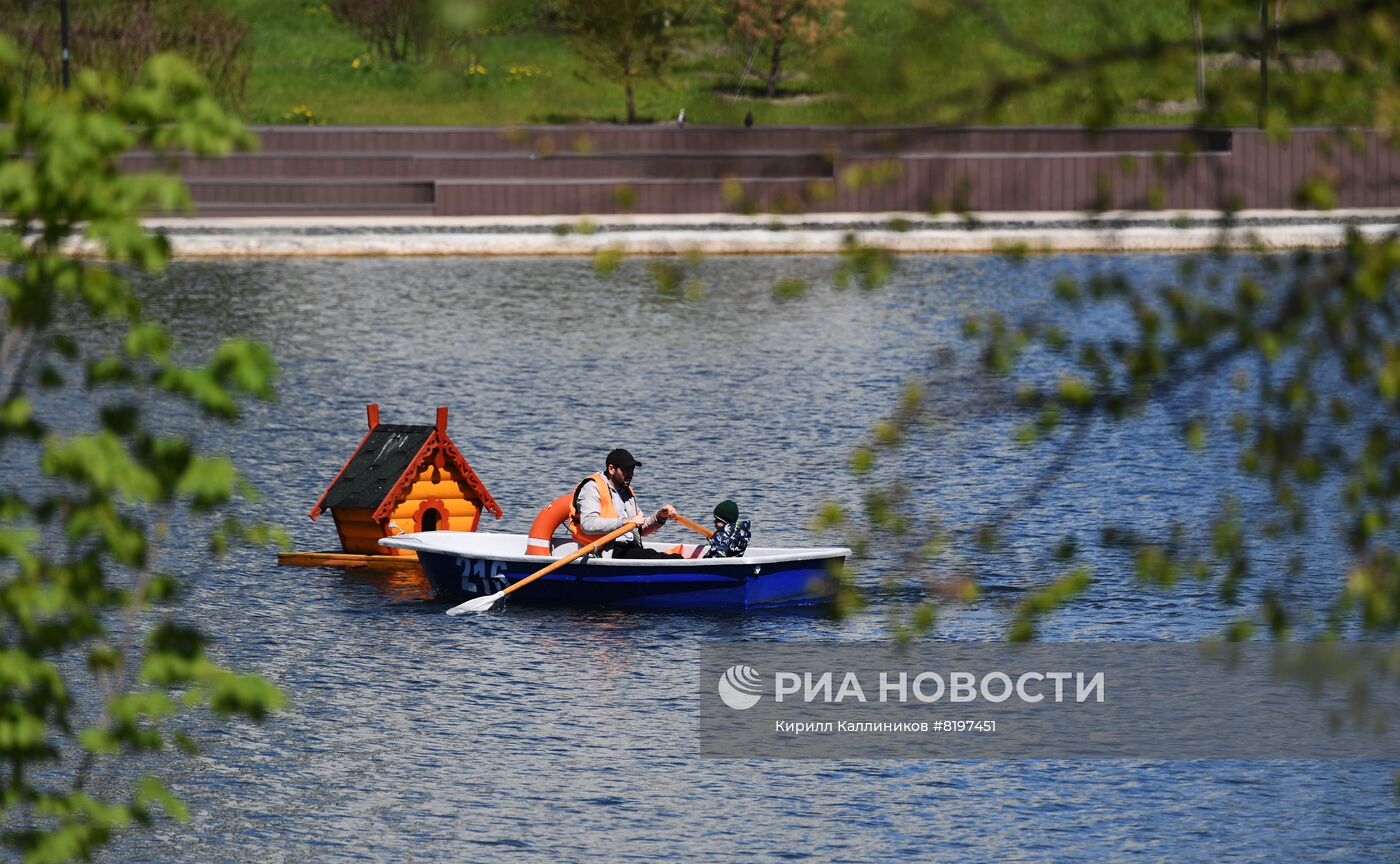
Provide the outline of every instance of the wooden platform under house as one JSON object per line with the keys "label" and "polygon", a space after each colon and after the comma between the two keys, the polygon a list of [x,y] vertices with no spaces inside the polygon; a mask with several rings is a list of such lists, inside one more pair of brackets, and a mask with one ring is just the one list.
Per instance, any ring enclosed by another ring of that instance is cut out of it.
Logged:
{"label": "wooden platform under house", "polygon": [[378,404],[367,405],[369,431],[308,514],[314,522],[327,510],[333,515],[341,546],[339,551],[281,553],[277,563],[290,566],[328,566],[394,570],[417,569],[416,557],[411,551],[378,546],[379,539],[403,533],[438,530],[476,531],[483,512],[502,518],[500,507],[447,434],[448,408],[438,407],[435,425],[380,424]]}

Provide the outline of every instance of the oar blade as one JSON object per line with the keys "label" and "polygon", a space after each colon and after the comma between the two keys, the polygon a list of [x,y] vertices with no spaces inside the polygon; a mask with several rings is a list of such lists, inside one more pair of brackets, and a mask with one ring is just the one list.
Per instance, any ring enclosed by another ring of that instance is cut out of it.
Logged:
{"label": "oar blade", "polygon": [[504,598],[506,592],[502,591],[493,594],[471,599],[448,610],[447,615],[452,616],[457,616],[467,613],[480,613],[490,611]]}

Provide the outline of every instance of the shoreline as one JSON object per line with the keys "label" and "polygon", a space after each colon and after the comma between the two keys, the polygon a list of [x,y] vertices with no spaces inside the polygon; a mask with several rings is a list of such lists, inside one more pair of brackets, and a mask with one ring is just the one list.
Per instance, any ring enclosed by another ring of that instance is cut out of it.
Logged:
{"label": "shoreline", "polygon": [[944,254],[1209,251],[1218,249],[1279,251],[1339,247],[1351,227],[1373,239],[1400,232],[1400,208],[1325,211],[1273,210],[1240,211],[1227,221],[1216,211],[1069,213],[985,213],[933,216],[924,213],[762,215],[748,216],[725,214],[501,217],[289,216],[147,219],[143,225],[166,234],[176,259],[252,257],[587,257],[606,250],[647,257],[696,253],[711,255],[836,254],[855,233],[863,244],[899,254]]}

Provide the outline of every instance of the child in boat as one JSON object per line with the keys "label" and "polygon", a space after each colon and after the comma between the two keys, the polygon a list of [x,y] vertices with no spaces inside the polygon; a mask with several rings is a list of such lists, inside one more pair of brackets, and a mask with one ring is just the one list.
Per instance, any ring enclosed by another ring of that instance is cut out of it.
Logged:
{"label": "child in boat", "polygon": [[751,534],[750,520],[740,521],[738,506],[734,501],[726,499],[716,506],[713,513],[714,517],[715,532],[708,544],[699,546],[688,558],[717,558],[742,557],[750,540]]}

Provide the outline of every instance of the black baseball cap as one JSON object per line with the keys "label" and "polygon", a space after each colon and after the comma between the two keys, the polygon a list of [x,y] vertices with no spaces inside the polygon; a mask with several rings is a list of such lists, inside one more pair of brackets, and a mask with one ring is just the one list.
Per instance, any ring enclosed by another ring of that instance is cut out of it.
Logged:
{"label": "black baseball cap", "polygon": [[606,461],[606,465],[610,465],[625,470],[642,464],[633,457],[627,449],[618,448],[609,452]]}

